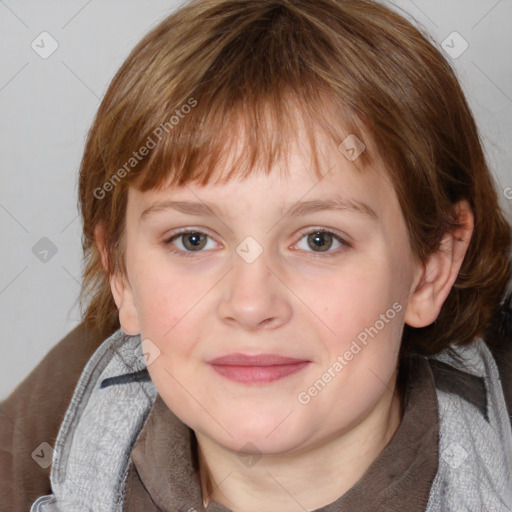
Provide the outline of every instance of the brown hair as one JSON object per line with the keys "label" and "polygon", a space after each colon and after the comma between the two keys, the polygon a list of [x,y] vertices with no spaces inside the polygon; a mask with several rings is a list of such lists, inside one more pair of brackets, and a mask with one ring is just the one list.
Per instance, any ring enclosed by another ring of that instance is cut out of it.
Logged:
{"label": "brown hair", "polygon": [[[454,343],[467,344],[480,335],[499,306],[510,274],[509,254],[511,231],[500,207],[472,114],[453,70],[429,37],[396,12],[370,0],[195,0],[166,18],[135,47],[112,81],[89,132],[80,172],[79,197],[83,220],[84,278],[81,299],[86,308],[84,318],[102,329],[106,336],[120,326],[107,278],[116,270],[124,271],[123,238],[128,187],[146,190],[170,184],[182,185],[195,180],[203,184],[209,183],[229,150],[243,139],[243,152],[218,181],[247,176],[259,163],[268,173],[294,139],[299,119],[306,128],[317,173],[321,176],[313,127],[319,127],[337,145],[350,132],[368,144],[357,163],[370,166],[373,159],[382,159],[397,194],[408,229],[411,247],[418,260],[423,262],[439,248],[442,236],[456,224],[452,206],[457,200],[468,199],[476,219],[473,237],[457,280],[435,323],[422,329],[404,328],[403,348],[431,355]],[[108,269],[103,269],[94,237],[96,225],[104,225]],[[332,117],[341,121],[330,124]]]}

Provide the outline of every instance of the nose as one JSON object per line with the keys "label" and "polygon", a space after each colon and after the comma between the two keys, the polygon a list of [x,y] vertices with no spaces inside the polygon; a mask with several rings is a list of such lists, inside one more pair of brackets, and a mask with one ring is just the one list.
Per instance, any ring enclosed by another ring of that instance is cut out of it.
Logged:
{"label": "nose", "polygon": [[248,331],[255,331],[263,329],[275,329],[287,323],[292,315],[292,306],[289,300],[290,292],[283,283],[276,275],[276,271],[270,268],[269,262],[264,251],[254,262],[248,263],[242,258],[237,255],[234,256],[233,269],[224,281],[224,289],[219,302],[217,312],[221,320],[225,323],[242,328]]}

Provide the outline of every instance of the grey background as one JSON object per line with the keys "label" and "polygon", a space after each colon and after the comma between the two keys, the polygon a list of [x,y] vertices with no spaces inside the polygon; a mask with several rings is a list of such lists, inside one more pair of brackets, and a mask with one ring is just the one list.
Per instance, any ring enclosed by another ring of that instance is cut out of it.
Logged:
{"label": "grey background", "polygon": [[[81,265],[80,224],[77,211],[76,182],[86,134],[111,79],[131,49],[147,31],[178,6],[181,2],[158,0],[140,2],[121,0],[40,1],[32,0],[0,0],[0,114],[2,122],[0,136],[1,165],[0,174],[0,319],[2,356],[0,360],[0,399],[6,397],[56,343],[80,321],[77,299],[80,287]],[[394,3],[422,24],[440,45],[456,30],[468,44],[468,49],[455,59],[447,57],[453,62],[480,128],[489,161],[496,177],[504,207],[512,219],[512,189],[506,194],[507,187],[512,187],[512,34],[512,0],[401,0]],[[58,49],[45,60],[31,47],[33,41],[41,47],[39,51],[48,51],[51,41],[38,36],[45,31],[58,42]],[[460,39],[449,39],[455,50],[462,48]]]}

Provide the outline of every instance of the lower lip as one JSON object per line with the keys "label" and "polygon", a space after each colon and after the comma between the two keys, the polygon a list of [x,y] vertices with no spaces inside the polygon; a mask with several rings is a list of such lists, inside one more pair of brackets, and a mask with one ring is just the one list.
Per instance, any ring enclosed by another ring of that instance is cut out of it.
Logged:
{"label": "lower lip", "polygon": [[211,365],[214,370],[223,376],[233,381],[248,384],[260,384],[273,382],[298,372],[310,363],[307,361],[284,365],[262,366],[244,366],[222,365]]}

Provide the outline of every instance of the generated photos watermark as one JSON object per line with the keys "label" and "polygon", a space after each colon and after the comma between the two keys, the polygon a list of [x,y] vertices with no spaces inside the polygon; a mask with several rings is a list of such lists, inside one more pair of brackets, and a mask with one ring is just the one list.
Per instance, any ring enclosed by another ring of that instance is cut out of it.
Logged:
{"label": "generated photos watermark", "polygon": [[350,347],[342,355],[338,355],[336,359],[316,381],[306,390],[302,391],[297,395],[297,399],[300,404],[305,405],[309,404],[313,398],[319,394],[361,351],[368,344],[369,340],[375,338],[396,315],[402,311],[403,307],[399,302],[395,302],[384,314],[381,314],[379,319],[375,322],[373,326],[366,328],[357,335],[356,339],[352,340]]}
{"label": "generated photos watermark", "polygon": [[100,200],[106,197],[106,194],[113,191],[116,185],[128,174],[149,154],[151,150],[155,148],[160,140],[180,123],[180,121],[198,104],[197,100],[192,97],[178,109],[176,109],[174,114],[165,122],[160,124],[147,138],[144,144],[138,150],[133,152],[131,157],[100,187],[96,188],[93,193],[94,197]]}

